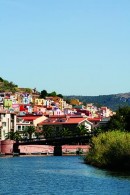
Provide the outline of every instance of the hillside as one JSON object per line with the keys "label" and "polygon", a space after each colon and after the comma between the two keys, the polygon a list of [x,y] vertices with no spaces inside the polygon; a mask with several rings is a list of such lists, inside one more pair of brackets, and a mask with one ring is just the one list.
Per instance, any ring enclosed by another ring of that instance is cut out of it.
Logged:
{"label": "hillside", "polygon": [[[21,88],[18,88],[18,85],[14,84],[12,81],[10,82],[6,80],[4,80],[4,79],[0,77],[0,92],[13,92],[11,93],[20,92],[21,90]],[[30,92],[33,91],[29,88],[22,88],[23,93],[24,92]]]}
{"label": "hillside", "polygon": [[[128,93],[124,93],[108,95],[90,96],[78,96],[74,95],[66,96],[63,97],[61,94],[56,94],[56,92],[49,93],[48,94],[46,90],[42,90],[44,91],[41,91],[41,95],[45,95],[44,93],[46,93],[46,95],[50,96],[56,95],[62,98],[62,96],[65,100],[74,99],[78,99],[85,104],[88,103],[92,103],[97,106],[99,107],[102,106],[106,106],[114,111],[116,110],[120,107],[126,106],[130,106],[130,92]],[[20,88],[15,84],[12,82],[7,81],[0,77],[0,92],[13,92],[11,93],[20,92],[26,92],[31,93],[32,91],[32,89],[28,88]]]}
{"label": "hillside", "polygon": [[118,94],[107,95],[91,96],[74,96],[76,95],[68,96],[64,97],[67,99],[78,99],[82,102],[86,104],[87,103],[94,103],[94,105],[99,106],[106,106],[110,108],[114,111],[118,109],[120,107],[126,106],[130,106],[130,93],[122,93]]}

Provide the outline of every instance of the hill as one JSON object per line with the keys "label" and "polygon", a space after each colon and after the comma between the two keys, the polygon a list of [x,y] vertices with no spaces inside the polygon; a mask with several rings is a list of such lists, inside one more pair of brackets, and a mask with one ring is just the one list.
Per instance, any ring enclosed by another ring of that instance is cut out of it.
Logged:
{"label": "hill", "polygon": [[130,92],[128,93],[123,93],[117,94],[107,95],[91,96],[77,96],[73,95],[69,96],[66,96],[65,99],[78,99],[85,104],[88,103],[93,103],[95,105],[100,107],[101,106],[105,106],[112,109],[114,111],[116,110],[120,107],[126,106],[130,106]]}
{"label": "hill", "polygon": [[30,88],[18,88],[18,85],[14,84],[12,81],[10,82],[6,80],[4,80],[1,76],[0,79],[0,92],[12,92],[13,93],[22,91],[20,90],[22,89],[24,93],[25,92],[26,92],[30,93],[32,90]]}
{"label": "hill", "polygon": [[[56,92],[53,92],[49,94],[46,90],[44,90],[40,93],[42,94],[46,92],[48,96],[51,96],[56,95],[62,98],[62,97],[66,100],[74,99],[78,99],[85,104],[88,103],[92,103],[98,107],[105,106],[112,109],[114,111],[118,109],[120,107],[126,106],[130,106],[130,92],[128,93],[123,93],[108,95],[90,96],[79,96],[73,95],[67,96],[63,96],[60,94],[56,94]],[[15,84],[12,82],[7,81],[0,77],[0,92],[10,92],[14,93],[17,92],[24,92],[31,93],[32,91],[32,89],[28,88],[20,88]]]}

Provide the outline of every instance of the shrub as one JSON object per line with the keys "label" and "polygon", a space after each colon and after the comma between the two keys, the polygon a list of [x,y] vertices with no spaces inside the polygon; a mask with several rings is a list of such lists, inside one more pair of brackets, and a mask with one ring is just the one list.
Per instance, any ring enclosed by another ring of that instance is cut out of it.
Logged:
{"label": "shrub", "polygon": [[112,132],[107,132],[99,134],[97,137],[93,137],[92,140],[91,148],[85,157],[85,159],[84,159],[86,163],[99,167],[113,169],[119,169],[126,170],[124,169],[130,170],[130,133],[123,132],[119,131],[110,131]]}

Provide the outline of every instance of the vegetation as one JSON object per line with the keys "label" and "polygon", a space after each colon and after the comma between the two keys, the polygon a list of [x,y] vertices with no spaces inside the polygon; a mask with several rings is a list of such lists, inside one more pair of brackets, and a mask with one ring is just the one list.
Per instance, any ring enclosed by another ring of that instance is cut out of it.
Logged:
{"label": "vegetation", "polygon": [[113,110],[114,111],[118,109],[119,107],[130,106],[130,93],[126,93],[122,94],[117,94],[107,95],[91,96],[64,96],[64,99],[68,101],[68,100],[75,99],[79,99],[79,101],[83,102],[85,104],[89,103],[93,103],[94,105],[98,107],[105,106]]}
{"label": "vegetation", "polygon": [[33,132],[34,134],[35,132],[36,131],[34,126],[28,126],[28,128],[27,126],[23,132],[25,137],[29,137],[27,138],[32,139]]}
{"label": "vegetation", "polygon": [[[18,85],[14,84],[12,81],[10,82],[6,80],[4,80],[4,79],[0,77],[0,92],[13,92],[11,93],[19,92],[19,90]],[[21,92],[31,93],[32,90],[29,88],[23,88],[23,91]]]}
{"label": "vegetation", "polygon": [[95,135],[92,139],[91,144],[91,148],[88,154],[86,155],[85,160],[86,163],[99,167],[112,169],[129,170],[130,170],[130,107],[126,106],[125,107],[121,107],[117,110],[115,115],[113,115],[108,123],[108,125],[104,127],[99,127],[95,129],[94,130],[94,135]]}
{"label": "vegetation", "polygon": [[13,92],[13,93],[17,91],[17,87],[19,87],[12,82],[8,82],[10,81],[5,80],[0,77],[0,92],[7,92],[5,91],[9,92],[7,91],[12,92]]}
{"label": "vegetation", "polygon": [[91,148],[84,159],[86,163],[99,167],[103,168],[123,170],[130,170],[130,133],[126,132],[116,131],[112,131],[110,132],[100,133],[96,138],[96,136],[92,138],[92,141]]}
{"label": "vegetation", "polygon": [[124,106],[126,107],[120,107],[116,112],[116,114],[111,117],[110,120],[106,126],[100,126],[94,129],[93,130],[94,135],[96,136],[101,133],[105,132],[110,131],[118,130],[126,132],[130,132],[130,107],[128,106]]}
{"label": "vegetation", "polygon": [[40,98],[44,98],[45,99],[47,97],[57,97],[55,96],[62,98],[63,98],[63,95],[62,94],[58,94],[54,91],[50,93],[49,94],[46,90],[42,90],[40,94]]}
{"label": "vegetation", "polygon": [[18,141],[22,139],[22,138],[18,131],[14,132],[10,131],[12,132],[7,133],[6,138],[7,139]]}
{"label": "vegetation", "polygon": [[65,127],[61,129],[57,129],[53,126],[44,125],[43,128],[43,134],[46,139],[49,138],[64,137],[72,136],[73,137],[78,136],[82,136],[87,135],[88,131],[85,127],[86,126],[82,125],[77,127],[74,128],[76,129],[66,128]]}
{"label": "vegetation", "polygon": [[110,120],[108,124],[107,129],[112,130],[116,129],[120,129],[122,131],[126,131],[130,132],[130,107],[126,106],[126,107],[119,108],[116,113],[116,115],[113,115]]}

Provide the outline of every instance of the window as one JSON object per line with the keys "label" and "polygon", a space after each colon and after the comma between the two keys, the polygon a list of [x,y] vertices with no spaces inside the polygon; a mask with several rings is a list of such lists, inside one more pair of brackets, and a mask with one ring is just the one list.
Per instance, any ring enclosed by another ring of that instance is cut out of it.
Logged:
{"label": "window", "polygon": [[18,126],[18,131],[21,131],[21,126]]}

